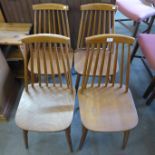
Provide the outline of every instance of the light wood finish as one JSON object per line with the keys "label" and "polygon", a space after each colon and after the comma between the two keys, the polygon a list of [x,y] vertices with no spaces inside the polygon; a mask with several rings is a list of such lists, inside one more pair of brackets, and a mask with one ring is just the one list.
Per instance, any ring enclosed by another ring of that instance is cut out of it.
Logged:
{"label": "light wood finish", "polygon": [[131,131],[124,131],[123,143],[122,148],[123,149],[125,149],[127,144],[130,132]]}
{"label": "light wood finish", "polygon": [[[120,80],[120,88],[124,79],[126,82],[126,92],[128,89],[129,78],[130,68],[130,47],[133,43],[135,38],[122,35],[114,34],[101,34],[103,35],[98,35],[86,38],[87,50],[87,54],[86,52],[84,67],[82,75],[83,74],[84,75],[82,83],[82,88],[85,89],[88,82],[90,76],[92,75],[93,77],[91,82],[93,87],[95,77],[98,76],[97,71],[97,66],[99,66],[99,71],[98,84],[100,86],[103,73],[103,70],[107,71],[106,72],[105,76],[106,75],[104,83],[106,87],[109,81],[109,77],[111,72],[111,67],[113,71],[113,75],[114,75],[112,80],[114,85],[116,78],[117,68],[118,53],[122,58],[121,57],[120,69],[120,75],[121,73]],[[127,48],[126,57],[125,56],[124,46],[128,47]],[[107,51],[109,53],[106,59],[105,60],[105,56]],[[94,73],[93,75],[91,73],[91,69]],[[125,74],[123,74],[124,69],[125,70]],[[93,62],[95,63],[93,66]],[[122,65],[125,67],[121,67]],[[101,60],[98,59],[101,58]],[[103,67],[107,66],[106,67],[106,68]],[[101,48],[104,47],[103,49]],[[119,52],[118,50],[119,47]],[[124,63],[127,62],[126,64]]]}
{"label": "light wood finish", "polygon": [[[21,128],[26,131],[52,132],[61,131],[65,131],[67,140],[72,152],[72,146],[70,134],[70,126],[72,121],[73,115],[75,95],[72,84],[72,80],[70,71],[69,52],[70,46],[70,42],[69,38],[60,35],[44,34],[38,35],[32,35],[28,36],[22,40],[22,46],[24,53],[24,70],[25,88],[22,94],[18,108],[16,114],[15,120],[17,125]],[[64,48],[64,51],[62,51],[61,56],[63,63],[62,63],[65,70],[65,76],[62,82],[62,76],[59,69],[60,67],[60,54],[57,54],[57,49],[59,46]],[[38,72],[37,76],[38,80],[38,83],[35,83],[34,68],[34,52],[37,56],[37,64]],[[45,53],[49,53],[49,58],[51,65],[51,72],[49,76],[47,73],[47,69]],[[58,72],[58,79],[55,75],[55,71],[53,68],[53,55],[55,55]],[[31,68],[31,72],[29,75],[28,68],[28,57],[30,54]],[[43,67],[44,75],[41,74],[41,69]],[[53,84],[50,83],[50,79],[53,80]],[[49,51],[53,46],[54,50]],[[40,59],[44,62],[42,64]],[[43,55],[39,54],[42,53]]]}
{"label": "light wood finish", "polygon": [[[43,4],[39,4],[33,5],[34,15],[34,32],[35,34],[42,33],[47,33],[52,34],[50,33],[56,34],[60,34],[69,37],[70,35],[70,31],[68,17],[67,11],[68,13],[69,8],[67,5],[51,3],[41,3]],[[53,63],[53,69],[58,71],[55,72],[57,75],[59,70],[60,72],[58,73],[63,74],[64,74],[65,70],[63,67],[63,64],[61,64],[59,69],[56,62],[60,60],[58,60],[57,61],[56,56],[54,53],[53,58],[54,62]],[[47,65],[47,74],[52,71],[49,71],[51,67],[50,66],[49,53],[48,55],[46,51],[45,54]],[[69,55],[69,60],[71,65],[70,68],[72,67],[73,59],[73,52],[74,51],[70,50]],[[57,54],[62,53],[63,48],[59,48]],[[34,55],[34,64],[36,64],[36,60],[37,60],[35,53]],[[34,65],[34,70],[36,74],[36,65]],[[31,62],[29,62],[29,67],[31,64]],[[56,43],[58,41],[54,39]],[[42,58],[41,63],[43,62],[43,59]],[[42,74],[42,70],[41,68],[41,73],[39,74]],[[50,49],[53,50],[53,47]],[[41,57],[43,58],[45,57]],[[63,63],[63,61],[61,62]],[[63,52],[64,54],[64,51]]]}
{"label": "light wood finish", "polygon": [[68,13],[69,7],[67,5],[52,3],[44,3],[40,4],[37,4],[33,5],[34,17],[34,33],[46,33],[61,34],[66,36],[70,36],[70,34],[68,18],[67,11]]}
{"label": "light wood finish", "polygon": [[66,5],[54,3],[44,3],[40,4],[37,4],[33,5],[33,10],[67,10],[65,11],[69,10],[68,6]]}
{"label": "light wood finish", "polygon": [[[45,49],[49,52],[44,52],[46,53],[45,54],[47,69],[47,74],[51,74],[51,63],[49,55],[49,53],[50,51],[50,56],[52,53],[53,50],[54,52],[54,48],[51,48],[51,50]],[[64,66],[62,54],[61,52],[62,52],[60,48],[58,48],[58,53],[60,60],[60,67],[59,69],[61,74],[64,74],[66,72]],[[37,62],[37,52],[35,52],[34,55],[34,67],[33,71],[35,75],[36,74],[38,73]],[[58,70],[57,65],[56,56],[54,53],[53,57],[53,61],[52,63],[55,74],[58,74]],[[41,66],[40,71],[41,74],[44,74],[44,68],[42,64],[44,63],[43,54],[43,52],[40,52],[40,62]],[[70,69],[72,68],[73,52],[70,51],[69,54]],[[28,65],[28,68],[31,73],[31,58]],[[65,53],[64,54],[65,56]]]}
{"label": "light wood finish", "polygon": [[5,21],[3,14],[0,8],[0,23],[4,23]]}
{"label": "light wood finish", "polygon": [[[81,18],[79,32],[78,38],[77,49],[86,47],[85,46],[85,37],[87,37],[93,35],[105,33],[114,33],[114,17],[116,10],[117,9],[115,5],[99,3],[91,3],[89,4],[81,5],[80,10],[81,8]],[[97,23],[99,24],[96,24]]]}
{"label": "light wood finish", "polygon": [[[74,62],[75,66],[74,66],[76,71],[77,71],[77,73],[81,75],[83,74],[84,64],[87,52],[87,51],[83,49],[82,51],[82,49],[77,51],[74,54],[75,58],[76,56],[75,63]],[[105,54],[105,65],[104,65],[102,74],[103,76],[107,74],[106,73],[108,58],[107,60],[109,53],[109,51],[106,51]],[[97,48],[94,53],[95,57],[94,55],[92,62],[92,67],[90,71],[90,74],[92,77],[93,73],[93,68],[95,65],[95,60],[97,53]],[[96,75],[98,75],[99,77],[100,73],[100,68],[101,64],[100,62],[102,61],[102,57],[99,57],[98,59],[99,63],[97,64],[99,64],[96,71]],[[113,69],[111,66],[110,71],[110,73],[108,74],[113,75]],[[102,55],[104,51],[104,49],[101,49],[101,51],[100,55]],[[118,63],[117,65],[117,71],[115,72],[118,72],[119,68]],[[114,60],[114,54],[112,54],[112,60]],[[115,61],[111,62],[114,63],[114,62]]]}
{"label": "light wood finish", "polygon": [[74,94],[72,94],[68,88],[53,87],[50,83],[48,88],[45,83],[41,88],[38,84],[34,84],[34,88],[30,85],[28,86],[29,90],[27,93],[24,89],[21,98],[16,115],[16,124],[21,128],[25,130],[34,131],[46,132],[51,131],[49,132],[61,131],[67,129],[70,125],[72,121],[74,104]]}
{"label": "light wood finish", "polygon": [[[89,4],[81,5],[81,19],[80,23],[78,39],[77,48],[74,55],[75,69],[78,74],[82,75],[82,74],[84,67],[84,63],[87,51],[85,42],[85,38],[89,36],[100,34],[110,33],[114,33],[115,32],[114,27],[114,18],[117,7],[115,5],[99,3],[91,3]],[[90,70],[90,74],[91,76],[95,74],[100,75],[100,70],[98,65],[96,73],[92,70]],[[105,61],[108,61],[108,52],[109,54],[108,50],[105,55]],[[107,70],[103,69],[102,73],[102,77],[106,75],[106,71]],[[96,58],[94,57],[93,56],[92,64],[93,66],[96,64],[94,59]],[[114,74],[113,73],[113,68],[110,68],[110,75]],[[81,79],[77,80],[76,86],[78,86],[80,81],[80,80]],[[100,47],[102,48],[101,51],[102,51],[106,50],[104,48],[106,47]],[[99,61],[101,61],[103,57],[99,57]],[[97,53],[99,52],[94,52],[98,55],[95,56],[99,56]],[[114,57],[112,53],[112,55],[112,60]],[[98,51],[98,50],[96,46],[96,51]],[[105,68],[106,68],[106,66],[102,66]],[[78,87],[75,88],[78,89]],[[118,72],[118,67],[117,70]]]}
{"label": "light wood finish", "polygon": [[30,28],[31,28],[31,24],[21,23],[0,23],[0,44],[3,45],[17,45],[21,44],[21,38],[28,34],[29,34]]}
{"label": "light wood finish", "polygon": [[97,87],[92,88],[87,88],[85,91],[81,92],[80,89],[78,95],[79,99],[80,113],[82,122],[85,127],[90,130],[94,131],[103,132],[126,131],[126,130],[134,128],[137,124],[138,120],[138,118],[136,110],[132,96],[130,90],[126,93],[124,93],[125,89],[125,85],[123,85],[121,89],[118,84],[116,84],[113,88],[112,84],[108,84],[107,87],[101,86],[103,87],[98,87],[95,85]]}
{"label": "light wood finish", "polygon": [[[103,132],[113,132],[126,131],[130,130],[136,126],[138,122],[138,117],[137,113],[132,96],[131,92],[128,87],[129,80],[130,66],[129,68],[130,62],[130,46],[134,43],[134,38],[121,35],[113,34],[105,34],[101,35],[98,35],[91,37],[86,38],[87,50],[87,55],[85,58],[85,63],[83,73],[82,84],[81,88],[78,93],[80,112],[82,123],[85,128],[92,131]],[[105,47],[109,52],[108,60],[106,68],[107,71],[104,80],[102,77],[103,66],[105,62],[104,57],[105,59],[104,52],[100,55],[96,57],[94,53],[97,55],[102,52],[100,46]],[[120,73],[116,74],[116,70],[117,62],[120,58],[121,63],[119,64],[124,66],[122,68],[120,65]],[[113,65],[113,75],[112,84],[109,78],[111,65]],[[100,71],[101,71],[99,76],[96,75],[97,66],[100,62]],[[96,65],[92,66],[92,60],[94,56]],[[124,145],[127,144],[127,136],[125,136]],[[93,70],[93,75],[90,79],[90,71]],[[102,61],[98,61],[99,57],[102,57]],[[114,56],[113,60],[111,56],[113,52]]]}

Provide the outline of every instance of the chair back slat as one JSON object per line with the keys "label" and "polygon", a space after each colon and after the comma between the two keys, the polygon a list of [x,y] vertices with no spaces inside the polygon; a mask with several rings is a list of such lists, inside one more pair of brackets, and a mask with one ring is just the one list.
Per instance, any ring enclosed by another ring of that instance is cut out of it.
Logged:
{"label": "chair back slat", "polygon": [[64,35],[69,37],[70,35],[69,25],[67,11],[68,13],[68,7],[67,5],[59,4],[50,3],[44,4],[45,3],[41,4],[37,4],[33,5],[34,15],[34,34],[41,33],[51,33]]}
{"label": "chair back slat", "polygon": [[[114,87],[116,76],[117,68],[118,54],[118,44],[116,44],[116,48],[115,55],[114,62],[113,75],[112,84]],[[122,60],[124,58],[122,55]],[[121,67],[122,69],[122,65],[121,63]],[[120,82],[122,80],[121,78]],[[122,71],[122,73],[123,73],[123,72]]]}
{"label": "chair back slat", "polygon": [[[101,35],[97,35],[89,37],[86,38],[87,53],[86,54],[84,68],[83,73],[82,86],[82,90],[84,90],[87,86],[94,87],[97,78],[97,86],[100,87],[102,86],[107,87],[109,83],[112,86],[114,86],[116,82],[120,82],[120,89],[125,82],[126,88],[125,92],[129,91],[128,90],[129,85],[130,65],[130,60],[131,46],[134,42],[134,38],[123,35],[113,34],[103,34]],[[106,70],[106,75],[104,81],[102,79],[102,74],[103,70]],[[111,72],[111,68],[113,72],[112,84],[110,78]],[[117,74],[117,68],[120,64],[119,69],[120,67],[120,72],[121,73]],[[94,75],[90,76],[90,71],[93,70],[93,74]],[[97,68],[99,68],[99,77],[97,73],[97,72]],[[96,62],[93,65],[92,61]],[[113,59],[112,55],[114,55]]]}
{"label": "chair back slat", "polygon": [[53,63],[53,53],[50,51],[52,51],[52,47],[50,43],[49,44],[48,55],[50,60],[50,64],[51,76],[53,84],[54,87],[56,82],[55,81],[55,77]]}
{"label": "chair back slat", "polygon": [[107,86],[109,82],[110,75],[111,61],[111,57],[113,50],[113,46],[114,46],[112,42],[108,42],[108,46],[107,46],[109,54],[108,55],[107,69],[106,74],[106,78],[105,85],[107,88]]}
{"label": "chair back slat", "polygon": [[100,87],[102,80],[103,70],[104,66],[105,62],[104,64],[105,60],[105,56],[107,44],[105,45],[106,44],[102,44],[101,49],[99,49],[103,51],[101,55],[101,64],[99,72],[98,83],[99,88]]}
{"label": "chair back slat", "polygon": [[123,79],[124,65],[124,44],[122,44],[122,53],[120,67],[120,87],[122,87]]}
{"label": "chair back slat", "polygon": [[130,70],[130,64],[131,54],[130,56],[131,50],[131,48],[128,44],[128,53],[127,66],[126,79],[126,93],[128,90],[129,84]]}
{"label": "chair back slat", "polygon": [[60,62],[59,57],[58,53],[59,55],[58,51],[57,46],[58,45],[54,44],[54,51],[56,60],[56,64],[58,72],[58,76],[60,85],[62,88],[62,79],[60,69]]}
{"label": "chair back slat", "polygon": [[97,44],[97,50],[96,48],[97,52],[96,51],[97,54],[95,60],[94,68],[93,73],[92,81],[91,85],[93,88],[94,84],[95,78],[97,70],[99,57],[100,53],[100,44]]}
{"label": "chair back slat", "polygon": [[40,45],[36,43],[37,49],[36,48],[37,54],[37,62],[38,76],[39,82],[39,86],[41,86],[41,70],[40,57]]}
{"label": "chair back slat", "polygon": [[92,3],[94,4],[89,4],[81,5],[81,16],[79,32],[78,37],[77,48],[85,48],[85,39],[86,37],[98,34],[107,33],[114,33],[114,16],[116,11],[116,7],[115,5],[99,3]]}
{"label": "chair back slat", "polygon": [[34,86],[34,54],[33,50],[34,50],[31,44],[29,47],[30,48],[29,51],[30,51],[30,55],[31,59],[30,58],[31,62],[31,79],[32,83],[31,81],[32,86]]}
{"label": "chair back slat", "polygon": [[47,87],[48,85],[48,80],[47,69],[47,65],[46,61],[47,59],[46,54],[47,56],[46,51],[46,43],[44,43],[43,46],[43,60],[44,66],[43,64],[44,68],[44,72],[46,84]]}
{"label": "chair back slat", "polygon": [[[48,87],[49,83],[52,79],[53,86],[57,86],[58,85],[62,88],[64,84],[68,86],[66,87],[72,90],[73,86],[72,85],[72,80],[70,70],[69,54],[70,46],[70,39],[67,37],[61,35],[51,34],[38,34],[36,35],[31,35],[26,37],[22,39],[23,47],[25,48],[24,53],[25,51],[24,58],[25,83],[25,87],[28,91],[28,83],[31,83],[33,87],[35,82],[34,77],[37,77],[38,79],[39,86],[43,86],[41,85],[44,84]],[[32,65],[28,66],[28,54],[26,53],[29,53],[30,59],[31,64]],[[64,78],[60,71],[63,70],[64,72]],[[34,71],[34,65],[36,65],[35,68],[37,68],[37,72],[35,69]],[[31,70],[31,74],[29,76],[29,70]],[[34,59],[38,59],[35,62]],[[46,74],[50,72],[52,73],[50,74]]]}

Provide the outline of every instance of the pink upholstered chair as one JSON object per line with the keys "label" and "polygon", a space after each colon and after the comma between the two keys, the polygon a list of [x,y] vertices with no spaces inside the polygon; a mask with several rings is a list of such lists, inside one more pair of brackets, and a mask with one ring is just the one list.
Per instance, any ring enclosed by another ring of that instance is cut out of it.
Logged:
{"label": "pink upholstered chair", "polygon": [[[145,31],[143,32],[149,32],[152,26],[154,20],[155,12],[155,7],[154,9],[153,4],[146,2],[143,1],[145,0],[116,0],[116,4],[118,5],[118,10],[127,17],[130,18],[128,20],[133,20],[134,24],[134,29],[132,29],[133,32],[133,37],[136,37],[137,35],[140,24],[142,22],[146,23],[148,25]],[[121,21],[127,21],[123,19],[123,20],[118,19],[117,21],[118,21],[124,25],[126,25]],[[155,0],[146,0],[149,1],[155,1]],[[131,30],[127,25],[126,27]],[[146,5],[149,4],[151,5]]]}
{"label": "pink upholstered chair", "polygon": [[142,58],[143,62],[147,68],[147,70],[148,70],[150,74],[153,78],[150,84],[144,94],[144,98],[147,98],[149,95],[149,97],[146,103],[148,105],[150,105],[152,101],[155,97],[155,91],[153,91],[153,89],[155,86],[155,76],[153,76],[153,75],[149,69],[149,68],[155,70],[155,43],[154,45],[155,41],[155,34],[140,34],[138,38],[138,42],[143,54],[145,57],[148,65],[147,66],[145,62]]}

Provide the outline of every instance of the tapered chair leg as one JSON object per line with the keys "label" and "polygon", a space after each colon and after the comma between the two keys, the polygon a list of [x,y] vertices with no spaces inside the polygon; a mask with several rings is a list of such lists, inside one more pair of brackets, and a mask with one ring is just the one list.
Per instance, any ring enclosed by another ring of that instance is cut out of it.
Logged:
{"label": "tapered chair leg", "polygon": [[127,131],[124,131],[123,143],[122,148],[123,149],[125,149],[128,142],[129,134],[131,132]]}
{"label": "tapered chair leg", "polygon": [[81,150],[81,148],[82,148],[86,138],[88,131],[83,125],[82,132],[82,134],[79,146],[79,150]]}
{"label": "tapered chair leg", "polygon": [[24,130],[23,129],[23,133],[24,141],[26,149],[28,149],[28,131]]}
{"label": "tapered chair leg", "polygon": [[77,93],[79,87],[81,76],[80,74],[77,74],[76,84],[75,87]]}
{"label": "tapered chair leg", "polygon": [[148,96],[151,92],[155,86],[155,78],[153,78],[150,84],[146,90],[143,96],[145,98],[149,97]]}
{"label": "tapered chair leg", "polygon": [[138,41],[136,41],[136,43],[134,47],[133,51],[131,55],[131,59],[130,62],[132,63],[133,60],[135,56],[139,46]]}
{"label": "tapered chair leg", "polygon": [[73,152],[72,144],[71,135],[70,136],[71,131],[71,127],[67,128],[65,132],[67,141],[69,147],[71,152]]}

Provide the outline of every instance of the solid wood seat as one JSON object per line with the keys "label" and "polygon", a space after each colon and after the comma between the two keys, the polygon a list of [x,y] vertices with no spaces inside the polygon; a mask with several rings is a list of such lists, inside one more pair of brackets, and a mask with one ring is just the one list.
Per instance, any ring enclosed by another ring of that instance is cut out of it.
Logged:
{"label": "solid wood seat", "polygon": [[[130,63],[130,58],[131,46],[134,42],[134,38],[122,35],[114,34],[102,34],[100,35],[96,35],[86,38],[87,53],[85,58],[81,88],[78,92],[79,104],[80,113],[83,126],[81,139],[79,149],[81,149],[85,140],[88,130],[100,132],[124,132],[124,136],[122,148],[126,147],[130,130],[136,126],[138,122],[138,117],[136,109],[129,87]],[[113,71],[113,75],[110,81],[109,78],[112,67]],[[105,78],[103,78],[104,65],[106,72]],[[119,63],[119,72],[117,72],[117,67]],[[105,57],[107,50],[109,54]],[[93,75],[91,77],[91,70],[93,71]],[[99,65],[99,75],[97,71]],[[92,63],[94,60],[95,64]],[[114,55],[114,58],[111,56]]]}
{"label": "solid wood seat", "polygon": [[[23,131],[26,148],[28,148],[28,131],[43,131],[47,132],[60,131],[65,131],[67,140],[67,141],[72,152],[72,145],[70,133],[71,128],[70,128],[73,116],[74,104],[75,95],[74,90],[72,84],[72,79],[71,74],[69,57],[70,45],[70,39],[65,36],[54,34],[38,34],[34,35],[30,35],[22,39],[22,43],[21,47],[23,52],[24,64],[24,76],[25,88],[23,91],[22,96],[17,109],[16,117],[16,123]],[[46,55],[50,54],[49,55],[50,67],[51,71],[49,75],[47,71],[48,69]],[[54,67],[53,55],[55,55],[57,70],[58,68],[58,77],[56,74]],[[60,69],[60,64],[63,65],[64,75],[61,74]],[[58,53],[57,49],[60,47],[65,49]],[[31,64],[28,69],[29,56],[30,57]],[[37,69],[37,74],[34,72],[35,66]],[[38,79],[37,83],[35,83],[36,76]],[[42,67],[44,71],[44,75],[41,71]],[[35,63],[34,58],[38,58]],[[29,73],[29,69],[32,71]],[[44,50],[49,49],[51,50]]]}
{"label": "solid wood seat", "polygon": [[[80,49],[76,51],[75,51],[74,55],[75,59],[75,63],[74,67],[78,74],[82,75],[83,74],[84,64],[87,53],[86,49]],[[109,51],[106,51],[105,56],[105,64],[103,70],[102,75],[105,76],[107,71],[107,66]],[[94,54],[95,56],[92,61],[92,66],[96,65],[95,64],[95,58],[97,56],[96,51]],[[98,65],[97,68],[96,75],[99,75],[100,73],[100,65]],[[101,64],[100,62],[102,57],[101,56],[103,52],[104,51],[100,52],[99,60],[99,64]],[[113,67],[110,68],[110,73],[108,74],[113,75]],[[93,67],[92,67],[90,71],[90,76],[94,75],[93,74]],[[114,59],[114,52],[112,55],[112,60],[115,60]],[[117,73],[119,69],[118,63],[117,66]],[[113,64],[114,61],[113,61],[112,61]]]}
{"label": "solid wood seat", "polygon": [[66,88],[57,87],[53,87],[51,83],[48,88],[45,83],[40,88],[39,84],[35,84],[32,88],[30,84],[29,87],[29,93],[24,90],[20,100],[20,102],[16,115],[16,124],[21,128],[25,130],[38,131],[42,131],[46,132],[51,131],[60,131],[64,130],[69,127],[72,121],[75,97],[74,93],[70,93],[72,92]]}
{"label": "solid wood seat", "polygon": [[[58,53],[60,61],[60,73],[63,74],[65,73],[62,61],[62,56],[61,51],[62,53],[64,49],[62,49],[58,48]],[[47,74],[49,74],[50,76],[51,72],[50,61],[49,53],[47,52],[45,52],[46,63],[47,67]],[[53,60],[52,58],[53,63],[53,67],[55,74],[58,74],[58,70],[56,57],[56,53],[54,54],[53,55]],[[44,61],[44,59],[43,52],[40,52],[40,62],[41,66],[40,71],[41,69],[41,74],[45,74],[43,65]],[[38,73],[37,62],[37,52],[35,52],[34,55],[34,74],[37,74]],[[70,50],[69,55],[70,69],[72,68],[73,52],[71,51]],[[31,70],[31,58],[28,65],[28,68],[30,72]],[[53,49],[51,50],[50,51],[51,55],[50,53],[51,56],[52,52],[54,53]]]}
{"label": "solid wood seat", "polygon": [[88,88],[81,93],[80,94],[80,89],[78,94],[80,107],[80,114],[83,125],[88,129],[94,131],[102,132],[106,132],[125,131],[133,128],[137,125],[138,121],[138,118],[132,95],[129,89],[127,93],[123,93],[125,92],[125,86],[124,84],[120,90],[120,84],[115,84],[114,88],[111,83],[107,85],[109,86],[105,87],[100,87],[94,86],[94,88]]}

